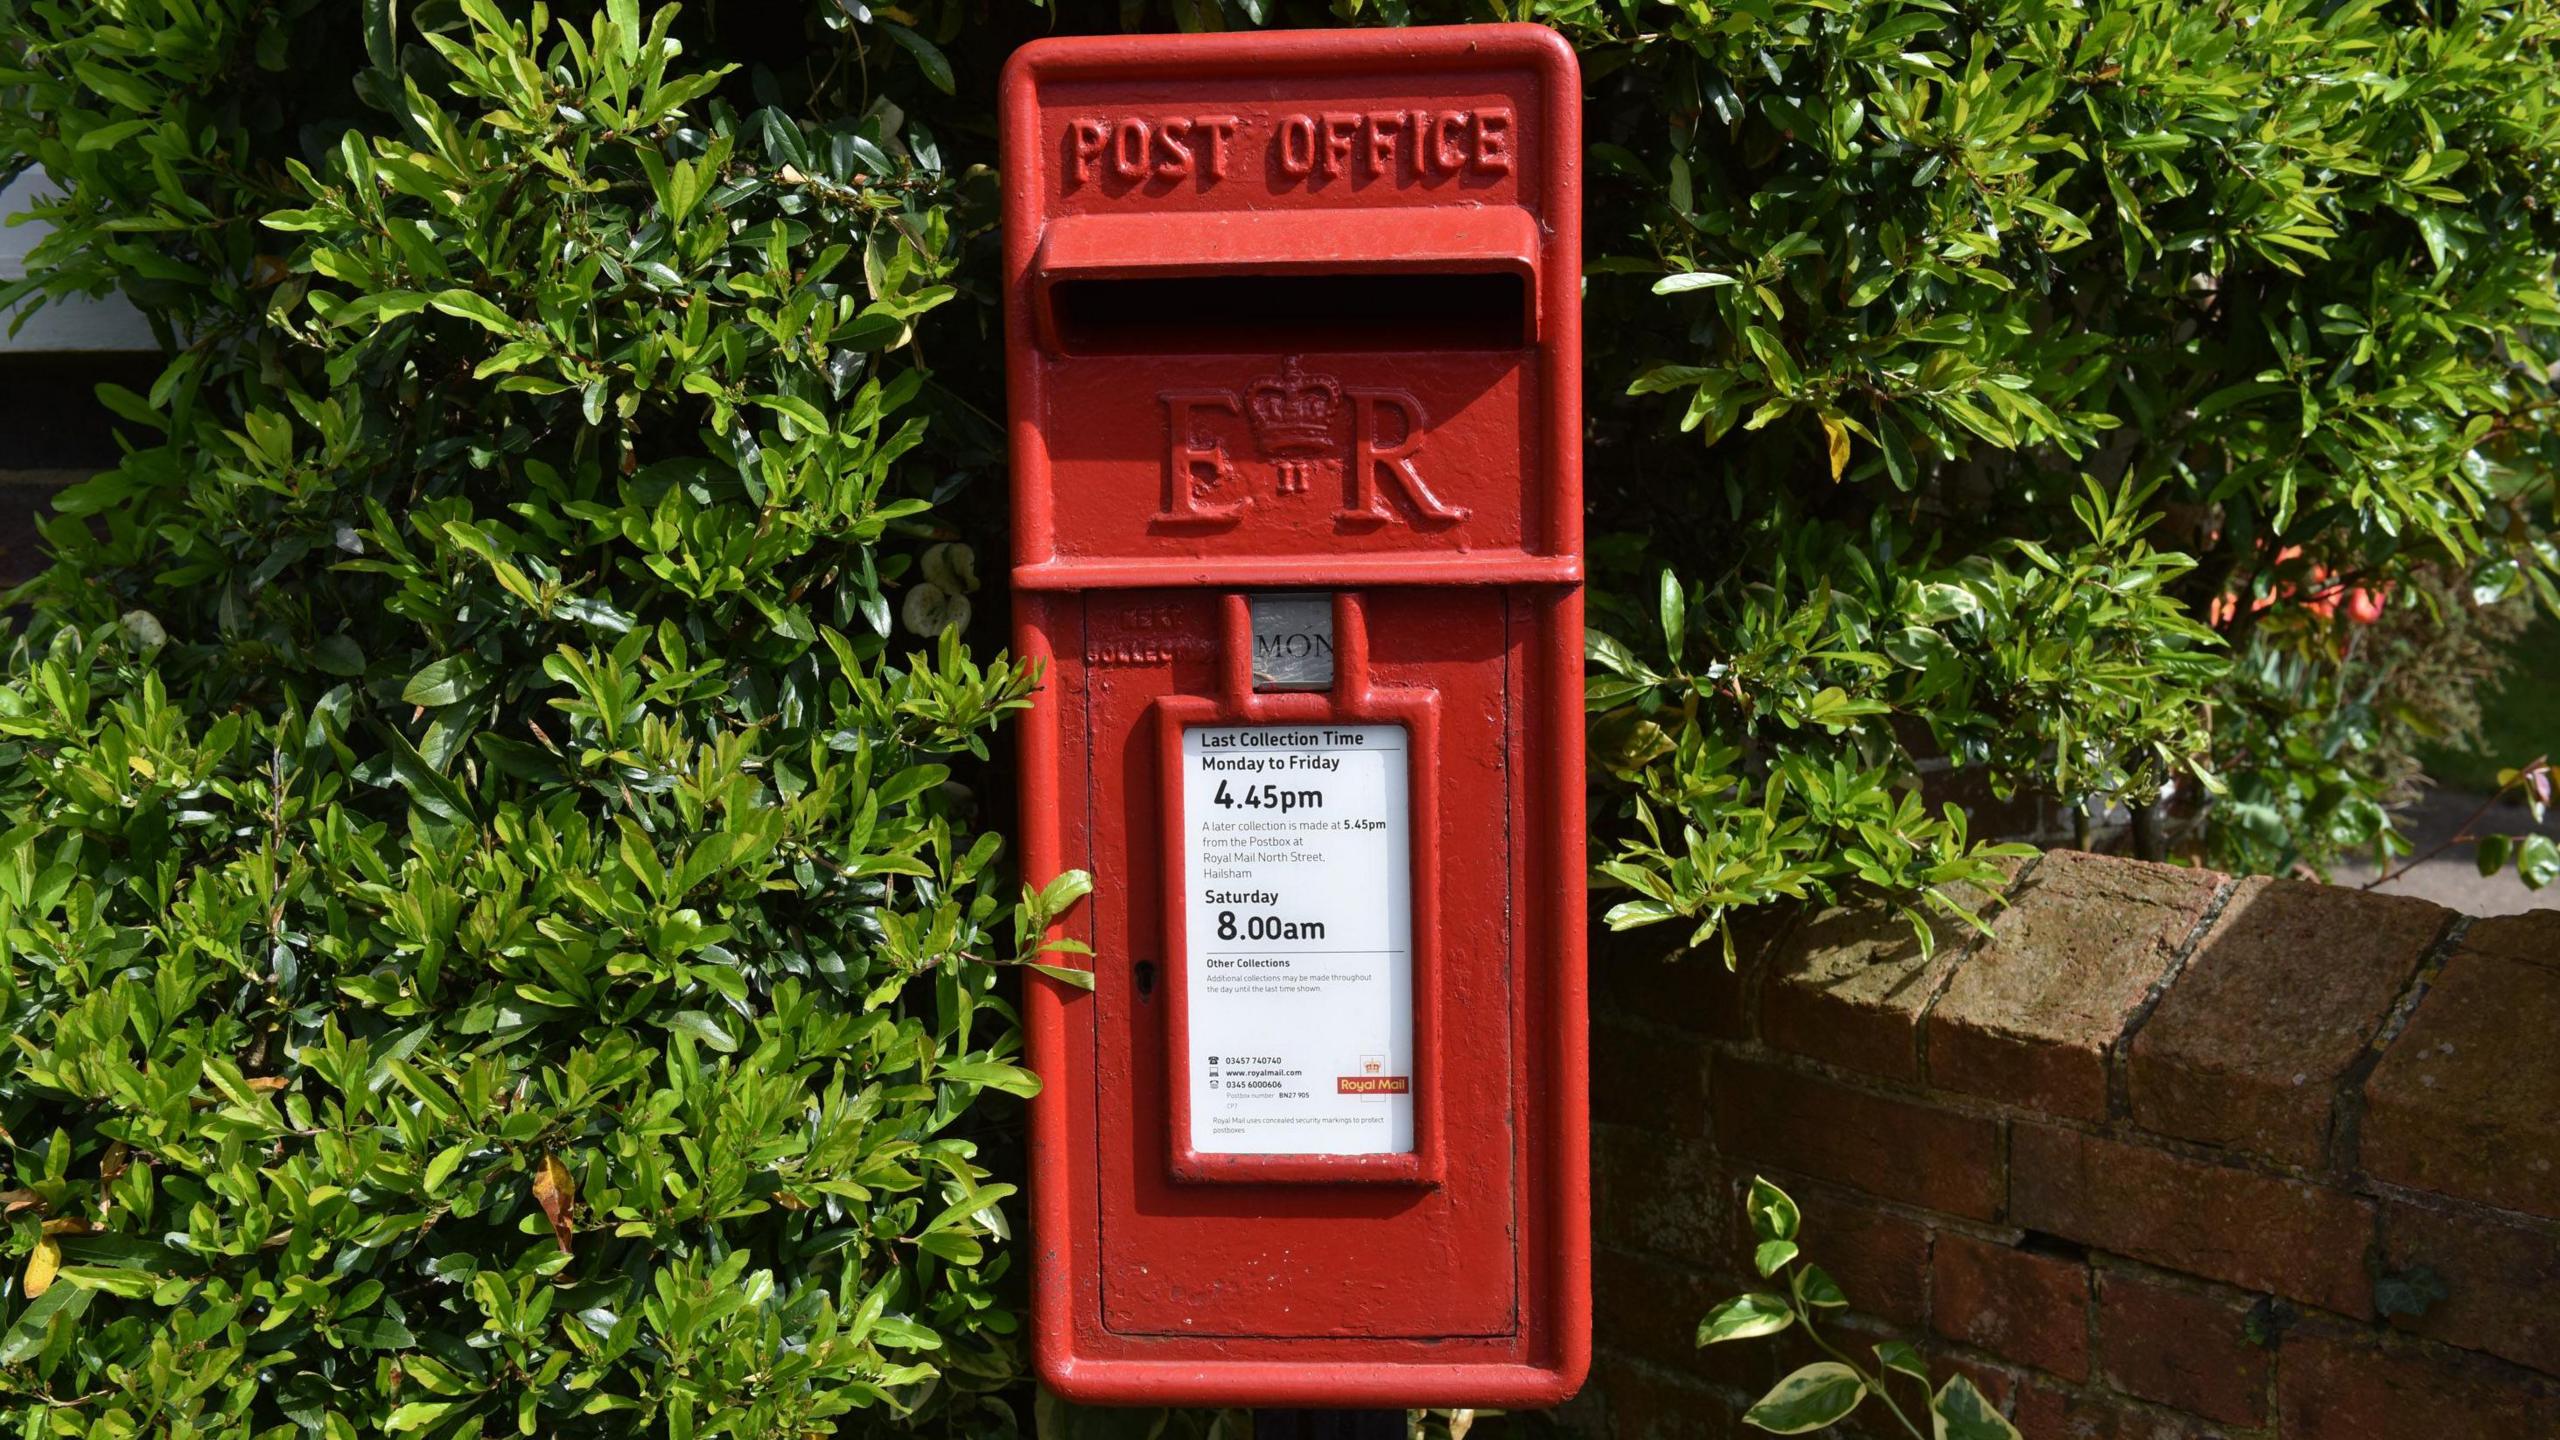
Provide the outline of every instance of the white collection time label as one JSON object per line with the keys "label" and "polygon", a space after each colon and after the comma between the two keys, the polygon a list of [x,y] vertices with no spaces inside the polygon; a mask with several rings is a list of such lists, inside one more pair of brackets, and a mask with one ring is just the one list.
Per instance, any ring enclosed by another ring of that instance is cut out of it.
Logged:
{"label": "white collection time label", "polygon": [[1219,1154],[1406,1154],[1414,1150],[1408,731],[1401,725],[1187,726],[1181,742],[1191,1150]]}

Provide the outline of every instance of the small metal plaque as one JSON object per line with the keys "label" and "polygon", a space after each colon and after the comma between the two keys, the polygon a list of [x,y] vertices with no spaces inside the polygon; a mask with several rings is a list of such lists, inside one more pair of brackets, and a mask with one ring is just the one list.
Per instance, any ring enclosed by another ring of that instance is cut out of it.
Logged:
{"label": "small metal plaque", "polygon": [[1254,689],[1262,692],[1330,690],[1335,677],[1335,645],[1332,598],[1329,594],[1286,593],[1252,595],[1250,601]]}

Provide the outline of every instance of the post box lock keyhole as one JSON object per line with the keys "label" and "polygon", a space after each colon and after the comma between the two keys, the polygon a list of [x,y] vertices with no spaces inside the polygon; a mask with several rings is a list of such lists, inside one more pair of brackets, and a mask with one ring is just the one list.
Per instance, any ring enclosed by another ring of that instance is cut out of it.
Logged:
{"label": "post box lock keyhole", "polygon": [[1133,978],[1138,996],[1142,1001],[1152,999],[1156,977],[1156,967],[1154,962],[1149,960],[1140,960],[1134,963]]}

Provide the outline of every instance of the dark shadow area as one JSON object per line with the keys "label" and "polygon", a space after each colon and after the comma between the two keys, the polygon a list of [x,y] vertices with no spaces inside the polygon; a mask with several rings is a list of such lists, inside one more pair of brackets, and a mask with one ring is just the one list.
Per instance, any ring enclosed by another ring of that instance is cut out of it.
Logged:
{"label": "dark shadow area", "polygon": [[1232,275],[1059,281],[1048,290],[1059,342],[1068,353],[1080,355],[1518,349],[1529,342],[1524,277],[1506,272],[1353,275]]}

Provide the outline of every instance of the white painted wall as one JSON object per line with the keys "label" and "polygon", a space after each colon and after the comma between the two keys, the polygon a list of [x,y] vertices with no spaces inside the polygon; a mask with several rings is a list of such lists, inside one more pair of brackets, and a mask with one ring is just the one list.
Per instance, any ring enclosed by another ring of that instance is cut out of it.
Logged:
{"label": "white painted wall", "polygon": [[[7,329],[18,319],[14,309],[0,311],[0,354],[155,350],[157,345],[145,320],[118,296],[102,300],[77,298],[44,304],[13,336]],[[25,275],[25,257],[46,231],[42,225],[31,221],[0,227],[0,287]],[[0,219],[25,213],[48,179],[40,171],[30,171],[0,191]]]}

